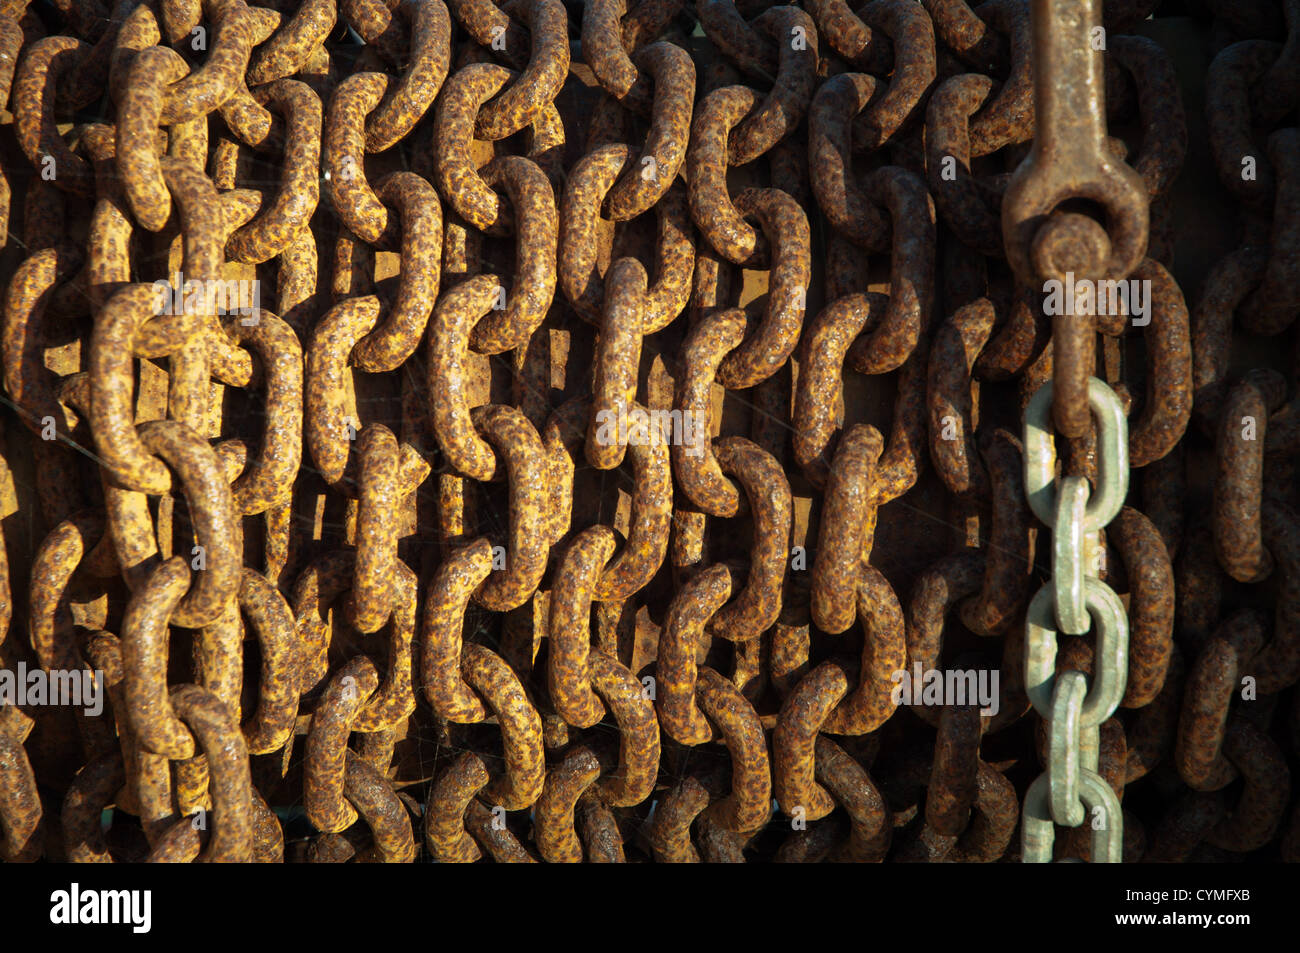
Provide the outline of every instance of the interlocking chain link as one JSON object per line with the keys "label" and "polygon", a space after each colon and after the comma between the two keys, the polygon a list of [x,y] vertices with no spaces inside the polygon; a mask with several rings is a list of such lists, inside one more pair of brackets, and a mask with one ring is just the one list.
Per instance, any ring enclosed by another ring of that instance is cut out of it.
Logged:
{"label": "interlocking chain link", "polygon": [[[1115,592],[1098,577],[1098,533],[1116,517],[1128,490],[1128,432],[1123,410],[1115,393],[1101,380],[1088,379],[1089,408],[1097,428],[1098,479],[1095,494],[1083,476],[1056,477],[1056,456],[1050,420],[1053,384],[1044,385],[1031,400],[1025,412],[1025,490],[1032,510],[1053,533],[1052,577],[1032,599],[1027,610],[1025,645],[1025,691],[1044,722],[1049,741],[1047,769],[1030,787],[1025,800],[1022,827],[1022,860],[1042,863],[1052,858],[1053,823],[1069,827],[1091,822],[1094,860],[1120,862],[1123,843],[1123,820],[1118,799],[1099,773],[1099,726],[1114,713],[1125,693],[1129,658],[1129,625],[1127,613]],[[1092,678],[1075,669],[1057,673],[1058,635],[1084,636],[1091,629],[1095,634]]]}
{"label": "interlocking chain link", "polygon": [[[1300,857],[1300,824],[1283,743],[1300,676],[1300,415],[1290,345],[1299,285],[1296,4],[1208,2],[1174,19],[1157,0],[805,0],[303,0],[0,0],[0,346],[5,406],[0,446],[0,856],[7,860],[661,862],[955,861]],[[1211,163],[1182,177],[1189,132],[1172,49],[1180,37],[1212,54],[1205,86]],[[1123,307],[1074,306],[1075,281],[1124,283]],[[65,688],[102,680],[100,710],[26,688]],[[1207,234],[1186,241],[1189,202]]]}

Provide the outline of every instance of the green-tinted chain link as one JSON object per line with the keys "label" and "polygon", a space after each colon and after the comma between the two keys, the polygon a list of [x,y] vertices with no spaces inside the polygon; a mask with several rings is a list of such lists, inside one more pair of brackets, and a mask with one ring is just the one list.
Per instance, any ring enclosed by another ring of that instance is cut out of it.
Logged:
{"label": "green-tinted chain link", "polygon": [[[1033,783],[1023,805],[1022,858],[1025,863],[1051,861],[1055,824],[1070,827],[1092,824],[1094,861],[1120,862],[1123,836],[1122,815],[1118,797],[1098,773],[1100,725],[1115,712],[1125,692],[1128,658],[1128,619],[1118,595],[1098,577],[1098,566],[1088,555],[1100,531],[1118,514],[1126,494],[1129,474],[1127,422],[1117,396],[1104,382],[1092,377],[1088,382],[1088,403],[1097,427],[1098,482],[1095,496],[1083,476],[1055,477],[1056,456],[1050,421],[1052,386],[1049,382],[1036,393],[1026,410],[1024,447],[1026,490],[1032,510],[1053,532],[1052,578],[1031,601],[1026,620],[1026,689],[1033,706],[1046,722],[1049,745],[1048,770]],[[1056,676],[1057,634],[1084,635],[1095,631],[1094,679],[1074,670]]]}

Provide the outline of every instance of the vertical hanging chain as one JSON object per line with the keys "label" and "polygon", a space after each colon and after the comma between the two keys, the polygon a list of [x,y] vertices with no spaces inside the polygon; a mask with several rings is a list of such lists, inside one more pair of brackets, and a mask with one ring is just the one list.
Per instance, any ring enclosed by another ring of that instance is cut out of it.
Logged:
{"label": "vertical hanging chain", "polygon": [[[1092,313],[1058,315],[1053,322],[1054,378],[1037,391],[1025,412],[1026,491],[1032,510],[1053,532],[1052,577],[1031,602],[1026,619],[1026,686],[1033,706],[1046,721],[1049,749],[1047,769],[1030,787],[1023,806],[1022,858],[1026,863],[1051,860],[1055,824],[1076,828],[1087,820],[1093,828],[1093,860],[1121,861],[1123,836],[1120,800],[1099,774],[1099,727],[1114,711],[1125,693],[1129,623],[1119,598],[1098,576],[1099,531],[1119,513],[1129,484],[1127,419],[1113,390],[1091,375],[1095,325]],[[1131,273],[1146,251],[1148,232],[1146,197],[1139,176],[1107,151],[1100,0],[1032,0],[1031,11],[1036,124],[1033,151],[1015,172],[1003,200],[1003,237],[1009,261],[1024,280],[1118,277]],[[1064,437],[1079,438],[1089,429],[1089,410],[1097,428],[1099,472],[1095,496],[1083,475],[1056,477],[1052,419]],[[1082,635],[1092,630],[1096,636],[1094,677],[1070,670],[1056,678],[1057,634]],[[1108,227],[1087,216],[1057,208],[1070,197],[1089,199],[1107,209]]]}
{"label": "vertical hanging chain", "polygon": [[[1124,827],[1119,798],[1099,774],[1099,726],[1113,714],[1125,692],[1128,664],[1128,618],[1118,595],[1098,577],[1100,532],[1118,514],[1127,493],[1129,475],[1127,422],[1118,397],[1105,383],[1092,376],[1087,381],[1088,406],[1097,428],[1098,483],[1094,493],[1083,476],[1055,476],[1056,455],[1051,423],[1052,383],[1042,385],[1026,409],[1024,433],[1026,492],[1031,509],[1053,533],[1052,578],[1035,594],[1026,617],[1025,676],[1027,694],[1046,724],[1049,741],[1048,769],[1031,785],[1023,805],[1022,860],[1029,863],[1051,860],[1055,824],[1074,828],[1087,821],[1093,828],[1092,853],[1094,861],[1120,862]],[[1057,634],[1085,635],[1095,631],[1094,676],[1071,670],[1056,676]]]}

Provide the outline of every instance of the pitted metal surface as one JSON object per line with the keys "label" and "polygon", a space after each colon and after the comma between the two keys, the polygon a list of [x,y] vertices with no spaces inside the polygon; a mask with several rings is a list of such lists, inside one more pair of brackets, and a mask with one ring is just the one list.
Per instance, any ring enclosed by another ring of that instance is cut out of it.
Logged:
{"label": "pitted metal surface", "polygon": [[[1300,860],[1300,812],[1289,778],[1300,730],[1300,349],[1300,197],[1294,4],[1262,0],[1290,34],[1267,33],[1230,4],[768,0],[335,0],[28,4],[0,4],[0,364],[0,858],[7,861],[986,862],[1021,859]],[[1054,450],[1045,455],[1023,428],[1026,407],[1049,382]],[[1084,592],[1126,619],[1123,651],[1087,628]],[[1080,805],[1121,805],[1124,832],[1070,827]],[[1090,381],[1105,386],[1125,423],[1117,432],[1089,412]],[[96,676],[76,704],[56,693]]]}

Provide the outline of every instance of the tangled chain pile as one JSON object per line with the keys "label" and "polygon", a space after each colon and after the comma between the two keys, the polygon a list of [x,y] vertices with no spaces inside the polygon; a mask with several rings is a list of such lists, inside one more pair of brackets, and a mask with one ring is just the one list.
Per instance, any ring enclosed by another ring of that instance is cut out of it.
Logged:
{"label": "tangled chain pile", "polygon": [[[1003,254],[1001,196],[1035,134],[1028,0],[807,2],[479,0],[3,0],[0,4],[0,200],[4,232],[4,544],[0,669],[58,681],[86,669],[102,673],[103,714],[0,695],[0,856],[13,860],[741,861],[994,861],[1018,858],[1020,805],[1048,744],[1024,691],[1025,611],[1051,554],[1026,501],[1020,436],[1023,407],[1054,371],[1045,289],[1019,281]],[[1188,141],[1171,58],[1136,29],[1160,0],[1107,0],[1103,19],[1109,146],[1138,172],[1152,205],[1149,250],[1131,277],[1151,288],[1146,314],[1084,316],[1082,356],[1128,403],[1132,498],[1107,530],[1098,570],[1125,601],[1132,626],[1122,709],[1101,726],[1099,772],[1123,800],[1126,860],[1300,856],[1300,805],[1292,805],[1288,761],[1300,748],[1300,539],[1294,469],[1300,431],[1295,375],[1241,366],[1242,340],[1290,340],[1300,300],[1300,1],[1190,4],[1216,53],[1206,81],[1209,140],[1222,185],[1239,204],[1240,248],[1210,270],[1192,317],[1171,274],[1175,212],[1170,196]],[[985,672],[994,696],[937,705],[920,689],[930,670]],[[1061,445],[1064,472],[1095,478],[1095,440],[1084,427]],[[1061,639],[1058,669],[1092,670],[1090,638]],[[1057,856],[1090,856],[1088,824],[1057,836]],[[902,704],[900,672],[923,674]]]}

